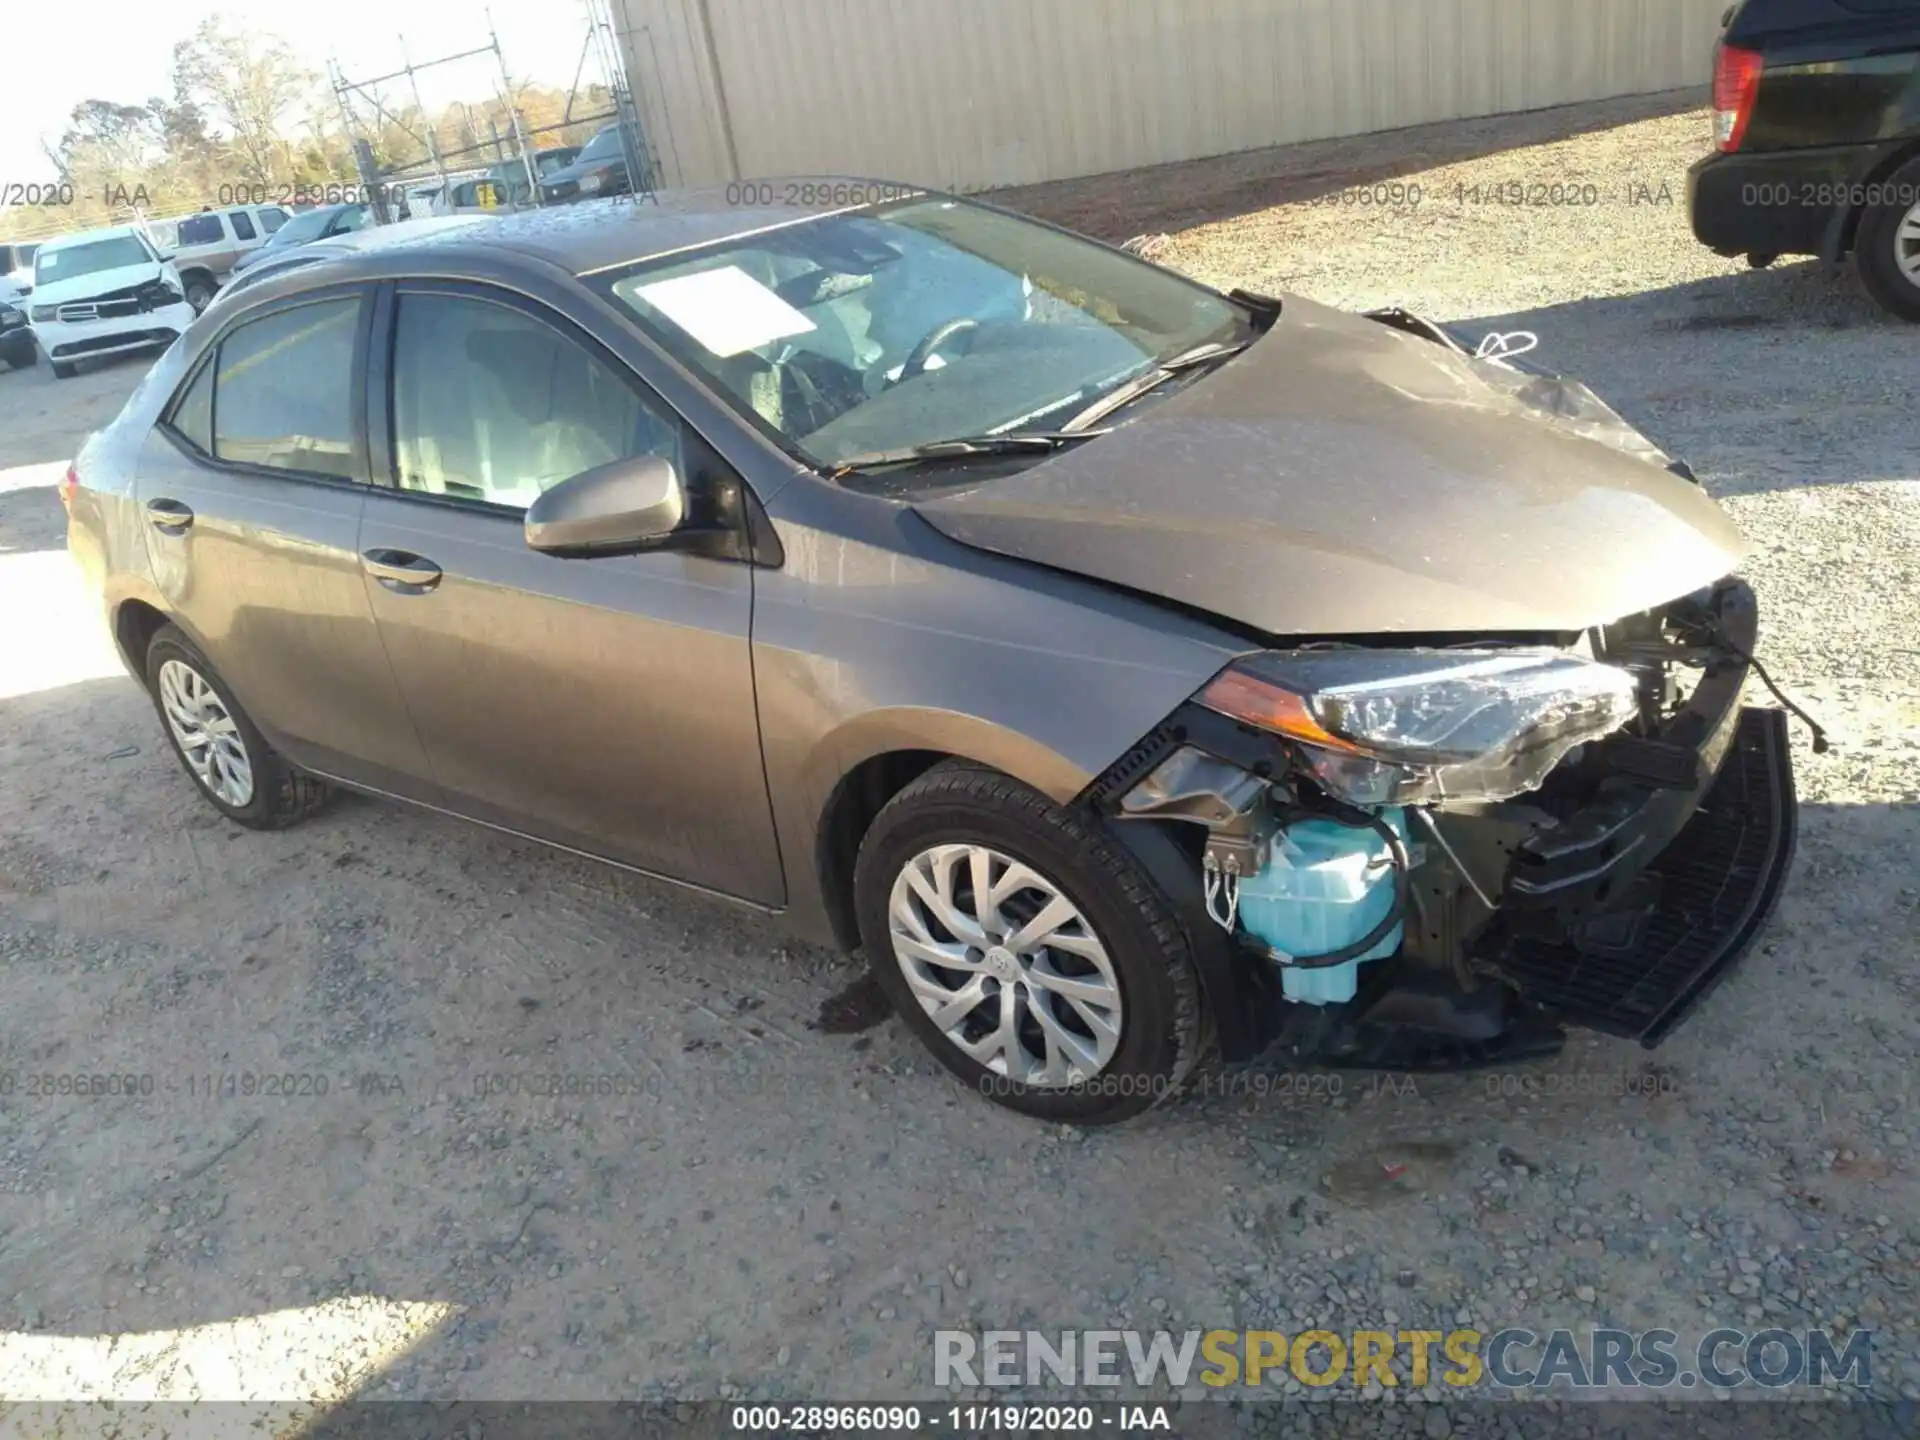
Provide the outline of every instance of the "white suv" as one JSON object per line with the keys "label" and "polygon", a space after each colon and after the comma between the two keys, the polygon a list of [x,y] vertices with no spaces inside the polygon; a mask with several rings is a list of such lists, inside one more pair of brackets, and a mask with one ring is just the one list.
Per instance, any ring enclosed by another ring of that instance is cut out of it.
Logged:
{"label": "white suv", "polygon": [[139,229],[122,226],[57,237],[43,242],[34,255],[29,321],[36,341],[49,360],[55,378],[71,378],[78,361],[169,344],[196,319],[175,266],[163,259]]}

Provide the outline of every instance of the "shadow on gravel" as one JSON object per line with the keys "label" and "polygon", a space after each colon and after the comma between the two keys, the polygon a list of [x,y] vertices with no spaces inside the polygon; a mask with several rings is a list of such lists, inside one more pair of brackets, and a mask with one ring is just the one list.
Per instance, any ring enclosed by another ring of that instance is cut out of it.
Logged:
{"label": "shadow on gravel", "polygon": [[16,489],[0,489],[0,553],[35,551],[65,548],[66,516],[60,503],[56,485],[27,485]]}
{"label": "shadow on gravel", "polygon": [[1920,329],[1887,315],[1864,293],[1851,269],[1836,275],[1811,260],[1625,295],[1607,296],[1458,320],[1462,334],[1473,339],[1490,332],[1527,331],[1539,337],[1531,361],[1581,380],[1676,457],[1688,461],[1716,494],[1749,494],[1821,485],[1920,479],[1920,408],[1913,403],[1914,352]]}
{"label": "shadow on gravel", "polygon": [[1180,230],[1258,212],[1274,206],[1315,199],[1344,189],[1374,185],[1444,166],[1685,112],[1707,103],[1706,94],[1691,89],[1465,121],[1448,121],[1387,132],[1300,143],[993,192],[986,199],[1114,243],[1142,233]]}

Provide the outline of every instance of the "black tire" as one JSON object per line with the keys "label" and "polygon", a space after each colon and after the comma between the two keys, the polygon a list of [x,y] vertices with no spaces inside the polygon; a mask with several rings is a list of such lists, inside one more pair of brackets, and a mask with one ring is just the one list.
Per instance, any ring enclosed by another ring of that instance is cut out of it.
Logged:
{"label": "black tire", "polygon": [[216,292],[216,287],[213,281],[196,275],[184,280],[184,298],[197,314],[202,313],[211,302]]}
{"label": "black tire", "polygon": [[1920,254],[1920,241],[1900,238],[1901,223],[1910,215],[1920,216],[1920,209],[1912,202],[1920,193],[1920,157],[1916,157],[1884,180],[1878,187],[1895,195],[1893,203],[1868,206],[1861,216],[1855,238],[1855,261],[1865,288],[1881,307],[1909,322],[1920,322],[1920,282],[1901,270],[1901,253]]}
{"label": "black tire", "polygon": [[11,368],[23,369],[36,365],[38,361],[38,348],[28,332],[19,331],[14,338],[10,338],[0,355]]}
{"label": "black tire", "polygon": [[[1165,898],[1096,817],[1063,808],[1002,773],[951,761],[936,767],[903,789],[879,813],[862,842],[855,869],[855,899],[860,932],[871,971],[901,1017],[943,1064],[980,1093],[1020,1113],[1060,1122],[1094,1125],[1123,1122],[1180,1093],[1201,1058],[1210,1029],[1203,1021],[1203,999],[1184,931]],[[928,847],[948,843],[980,844],[1034,868],[1077,908],[1105,949],[1119,985],[1122,1015],[1118,1045],[1106,1066],[1086,1081],[1051,1088],[1019,1085],[994,1074],[946,1037],[922,1008],[896,960],[889,935],[889,903],[893,885],[905,866]]]}
{"label": "black tire", "polygon": [[[214,668],[176,626],[164,625],[149,644],[145,666],[148,689],[167,739],[200,795],[224,815],[242,825],[261,830],[283,829],[303,820],[320,810],[333,796],[329,786],[294,769],[271,748]],[[196,772],[167,716],[161,692],[160,672],[168,660],[180,662],[203,678],[233,721],[252,775],[252,798],[238,807],[217,795]]]}
{"label": "black tire", "polygon": [[76,365],[70,362],[50,361],[51,371],[54,378],[62,380],[73,378],[77,372]]}

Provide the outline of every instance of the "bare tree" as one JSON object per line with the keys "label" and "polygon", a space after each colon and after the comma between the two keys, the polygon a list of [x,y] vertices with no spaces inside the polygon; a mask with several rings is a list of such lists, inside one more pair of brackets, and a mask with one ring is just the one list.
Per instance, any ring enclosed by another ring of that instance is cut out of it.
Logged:
{"label": "bare tree", "polygon": [[176,101],[197,107],[211,125],[224,132],[240,179],[265,185],[283,177],[278,173],[286,167],[286,150],[280,132],[288,112],[298,112],[311,97],[316,77],[279,37],[239,29],[229,18],[217,15],[206,18],[189,38],[178,43],[174,50],[173,77]]}

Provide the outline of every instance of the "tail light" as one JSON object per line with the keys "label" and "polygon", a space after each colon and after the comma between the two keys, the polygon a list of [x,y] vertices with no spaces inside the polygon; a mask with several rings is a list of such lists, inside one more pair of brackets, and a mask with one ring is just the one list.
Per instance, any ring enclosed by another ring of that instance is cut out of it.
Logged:
{"label": "tail light", "polygon": [[80,484],[76,463],[70,463],[61,483],[60,493],[63,506],[70,510]]}
{"label": "tail light", "polygon": [[1732,152],[1739,149],[1744,139],[1756,102],[1764,60],[1758,52],[1722,42],[1716,49],[1713,102],[1716,144],[1721,152]]}

